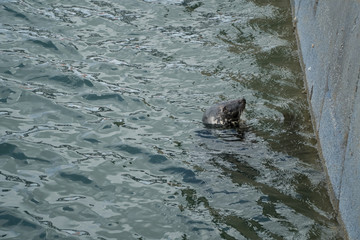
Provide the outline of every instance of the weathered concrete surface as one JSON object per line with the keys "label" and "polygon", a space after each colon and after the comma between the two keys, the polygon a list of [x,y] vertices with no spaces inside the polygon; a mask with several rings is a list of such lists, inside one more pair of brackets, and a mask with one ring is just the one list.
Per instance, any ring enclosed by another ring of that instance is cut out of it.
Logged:
{"label": "weathered concrete surface", "polygon": [[349,239],[360,239],[360,80],[360,0],[291,0],[294,14],[294,23],[296,27],[301,55],[306,78],[306,82],[315,128],[319,141],[320,148],[333,192],[334,204],[340,214],[348,235]]}

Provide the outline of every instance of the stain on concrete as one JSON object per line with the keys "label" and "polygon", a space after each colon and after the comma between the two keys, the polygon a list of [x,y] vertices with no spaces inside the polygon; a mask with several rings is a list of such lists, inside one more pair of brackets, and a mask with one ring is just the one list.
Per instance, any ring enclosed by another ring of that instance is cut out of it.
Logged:
{"label": "stain on concrete", "polygon": [[303,1],[299,0],[292,0],[294,19],[306,82],[313,120],[319,141],[319,149],[324,161],[324,167],[327,171],[329,179],[329,184],[333,192],[333,203],[339,212],[349,239],[357,239],[360,235],[360,189],[360,116],[360,93],[358,89],[360,82],[360,26],[360,1],[356,0],[343,1],[333,0],[322,1],[318,0]]}

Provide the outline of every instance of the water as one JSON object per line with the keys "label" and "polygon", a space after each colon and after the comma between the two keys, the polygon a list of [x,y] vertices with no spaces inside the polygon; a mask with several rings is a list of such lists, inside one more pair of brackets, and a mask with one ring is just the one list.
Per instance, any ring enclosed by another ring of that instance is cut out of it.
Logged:
{"label": "water", "polygon": [[[324,173],[315,147],[316,143],[311,125],[291,21],[291,13],[288,1],[229,0],[225,1],[172,0],[74,1],[46,1],[2,0],[0,8],[0,188],[0,239],[341,239],[335,213],[329,201]],[[214,102],[245,97],[248,103],[243,118],[246,124],[242,129],[206,129],[201,122],[202,112]]]}

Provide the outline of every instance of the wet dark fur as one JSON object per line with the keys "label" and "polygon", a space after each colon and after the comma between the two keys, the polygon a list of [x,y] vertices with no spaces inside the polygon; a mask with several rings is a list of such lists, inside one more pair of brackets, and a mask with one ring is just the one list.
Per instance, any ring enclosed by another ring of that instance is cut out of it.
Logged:
{"label": "wet dark fur", "polygon": [[241,113],[244,111],[246,103],[246,99],[235,99],[237,100],[232,100],[224,102],[219,103],[212,106],[204,112],[202,120],[205,125],[210,126],[218,126],[231,127],[235,127],[239,126]]}

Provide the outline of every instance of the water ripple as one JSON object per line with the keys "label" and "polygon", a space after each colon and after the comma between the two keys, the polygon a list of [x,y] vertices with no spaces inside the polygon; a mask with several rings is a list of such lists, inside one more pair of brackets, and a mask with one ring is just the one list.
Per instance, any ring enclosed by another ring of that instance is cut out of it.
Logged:
{"label": "water ripple", "polygon": [[[0,235],[4,238],[31,239],[269,239],[341,239],[327,192],[325,177],[320,165],[306,99],[302,92],[303,82],[291,21],[291,11],[288,0],[262,3],[256,0],[242,1],[161,0],[111,1],[86,0],[67,2],[49,0],[45,2],[4,0],[0,7],[0,155],[0,194]],[[247,98],[247,107],[243,115],[244,125],[237,129],[206,129],[201,122],[202,111],[217,102],[240,97]]]}

